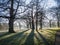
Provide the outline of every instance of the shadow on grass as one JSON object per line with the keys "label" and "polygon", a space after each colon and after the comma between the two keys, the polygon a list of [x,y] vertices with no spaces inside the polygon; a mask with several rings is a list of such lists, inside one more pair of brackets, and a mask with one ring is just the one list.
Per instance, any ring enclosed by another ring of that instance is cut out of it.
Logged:
{"label": "shadow on grass", "polygon": [[38,37],[35,33],[36,40],[37,38],[38,44],[36,45],[42,45],[44,43],[40,40],[42,39],[38,39],[41,37]]}
{"label": "shadow on grass", "polygon": [[1,35],[0,36],[1,37],[11,34],[12,33],[6,32],[0,32]]}
{"label": "shadow on grass", "polygon": [[[60,45],[60,41],[58,41],[58,38],[60,40],[60,34],[59,34],[60,33],[60,30],[58,30],[55,35],[55,42],[54,45]],[[58,41],[58,42],[57,41]]]}
{"label": "shadow on grass", "polygon": [[24,44],[25,45],[34,45],[34,30],[32,30],[30,34],[28,36]]}
{"label": "shadow on grass", "polygon": [[48,41],[45,39],[46,38],[42,36],[44,35],[40,34],[37,30],[37,32],[45,44],[45,45],[49,45]]}
{"label": "shadow on grass", "polygon": [[[9,44],[12,45],[17,45],[15,42],[11,44],[10,43],[12,42],[10,41],[15,41],[19,38],[21,38],[21,36],[22,36],[24,32],[29,31],[27,30],[24,31],[19,33],[11,36],[7,38],[1,40],[0,38],[0,45],[9,45]],[[5,36],[4,34],[3,36]],[[18,43],[20,43],[19,41]],[[8,35],[9,35],[9,34],[8,33]]]}

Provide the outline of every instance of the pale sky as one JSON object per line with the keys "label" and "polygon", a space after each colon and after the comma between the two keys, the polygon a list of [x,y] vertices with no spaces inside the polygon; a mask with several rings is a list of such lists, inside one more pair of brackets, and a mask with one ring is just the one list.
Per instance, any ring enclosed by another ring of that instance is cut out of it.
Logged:
{"label": "pale sky", "polygon": [[32,0],[26,0],[26,4],[27,4]]}
{"label": "pale sky", "polygon": [[[42,7],[45,6],[45,9],[52,8],[50,7],[57,6],[57,3],[53,0],[43,0],[43,3],[41,3]],[[27,4],[32,0],[26,0],[26,4]]]}
{"label": "pale sky", "polygon": [[57,3],[53,0],[48,0],[46,5],[48,6],[45,8],[49,8],[57,6]]}
{"label": "pale sky", "polygon": [[[57,6],[57,3],[53,0],[44,0],[43,3],[41,3],[42,8],[44,6],[45,9],[49,9],[49,8]],[[27,4],[32,0],[26,0],[26,4]],[[44,3],[44,1],[45,1],[45,2]]]}

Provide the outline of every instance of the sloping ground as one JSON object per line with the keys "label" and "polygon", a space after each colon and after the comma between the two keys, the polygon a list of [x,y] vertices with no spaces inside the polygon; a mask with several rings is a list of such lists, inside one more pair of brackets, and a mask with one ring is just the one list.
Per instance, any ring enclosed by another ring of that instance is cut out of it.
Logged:
{"label": "sloping ground", "polygon": [[0,32],[1,33],[0,38],[0,45],[54,45],[55,40],[55,36],[56,32],[60,29],[44,29],[42,30],[34,31],[30,30],[22,31],[24,32],[12,33],[4,33],[4,34]]}

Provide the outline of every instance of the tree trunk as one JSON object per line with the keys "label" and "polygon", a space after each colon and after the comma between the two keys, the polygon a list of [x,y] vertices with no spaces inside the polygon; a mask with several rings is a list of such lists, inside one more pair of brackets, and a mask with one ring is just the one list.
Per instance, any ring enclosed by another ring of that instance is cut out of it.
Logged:
{"label": "tree trunk", "polygon": [[29,29],[29,24],[27,24],[27,29]]}
{"label": "tree trunk", "polygon": [[57,26],[59,27],[59,19],[57,22]]}
{"label": "tree trunk", "polygon": [[40,29],[42,29],[42,22],[40,22]]}
{"label": "tree trunk", "polygon": [[40,29],[42,29],[42,17],[41,15],[40,24]]}
{"label": "tree trunk", "polygon": [[51,27],[51,20],[49,21],[50,25],[50,29]]}
{"label": "tree trunk", "polygon": [[38,30],[38,12],[36,12],[36,30]]}
{"label": "tree trunk", "polygon": [[31,30],[31,18],[29,18],[29,27]]}
{"label": "tree trunk", "polygon": [[36,32],[38,29],[38,14],[39,6],[38,3],[39,5],[39,0],[38,1],[36,0]]}
{"label": "tree trunk", "polygon": [[29,21],[27,19],[26,22],[27,29],[29,29]]}
{"label": "tree trunk", "polygon": [[31,23],[30,21],[30,30],[32,28]]}
{"label": "tree trunk", "polygon": [[14,33],[13,23],[13,19],[10,19],[9,22],[9,31],[10,33]]}
{"label": "tree trunk", "polygon": [[18,22],[19,24],[19,28],[21,31],[21,26],[20,22]]}
{"label": "tree trunk", "polygon": [[57,13],[57,25],[59,28],[59,15]]}
{"label": "tree trunk", "polygon": [[9,25],[9,31],[10,33],[14,33],[13,25],[14,21],[13,9],[13,6],[14,2],[13,4],[14,0],[10,0],[11,2],[10,14]]}
{"label": "tree trunk", "polygon": [[36,29],[34,27],[34,20],[32,20],[32,30]]}
{"label": "tree trunk", "polygon": [[33,11],[33,5],[32,7],[31,15],[32,17],[32,30],[36,29],[35,28],[34,26],[34,22]]}

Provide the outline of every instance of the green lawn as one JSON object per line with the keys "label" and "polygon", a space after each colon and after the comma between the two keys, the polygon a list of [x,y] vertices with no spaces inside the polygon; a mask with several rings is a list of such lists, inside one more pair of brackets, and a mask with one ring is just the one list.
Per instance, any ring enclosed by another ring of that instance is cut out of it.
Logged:
{"label": "green lawn", "polygon": [[55,41],[55,36],[56,32],[60,29],[56,28],[54,29],[52,28],[50,29],[46,29],[35,31],[30,30],[21,32],[13,33],[9,33],[5,32],[7,33],[1,32],[3,33],[0,32],[1,33],[0,38],[0,45],[53,45]]}

